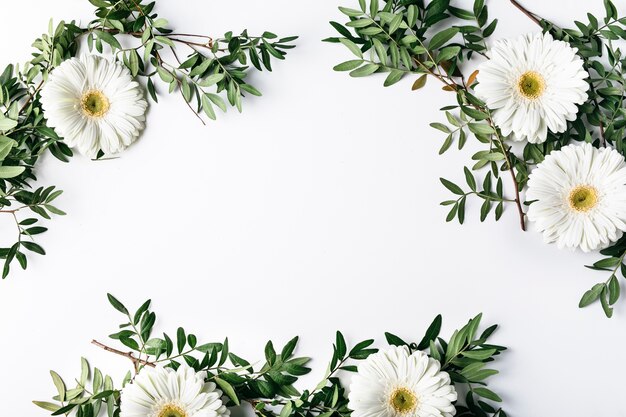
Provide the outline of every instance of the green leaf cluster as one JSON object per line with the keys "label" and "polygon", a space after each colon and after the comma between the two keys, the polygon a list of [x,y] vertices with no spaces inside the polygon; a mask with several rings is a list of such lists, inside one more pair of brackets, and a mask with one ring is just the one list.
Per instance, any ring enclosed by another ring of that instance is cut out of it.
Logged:
{"label": "green leaf cluster", "polygon": [[[336,333],[332,356],[324,377],[313,389],[300,391],[295,387],[300,377],[309,373],[310,358],[294,355],[300,338],[294,337],[278,350],[271,340],[266,343],[263,351],[264,361],[251,362],[234,353],[229,346],[229,341],[201,343],[196,335],[180,327],[173,333],[153,334],[157,316],[151,309],[151,301],[147,300],[136,310],[130,310],[113,295],[108,294],[109,304],[123,316],[123,321],[109,338],[123,345],[123,350],[108,346],[96,341],[92,342],[107,351],[132,360],[133,367],[119,385],[123,388],[143,367],[160,365],[177,369],[183,362],[197,371],[206,371],[208,381],[215,382],[228,398],[227,406],[231,407],[249,403],[258,417],[349,417],[351,413],[345,388],[339,374],[343,372],[358,372],[358,362],[377,352],[374,339],[368,339],[350,346],[341,332]],[[447,341],[440,337],[442,318],[439,314],[434,320],[418,343],[409,343],[390,333],[384,333],[389,345],[406,346],[411,351],[422,350],[441,363],[442,370],[448,372],[459,389],[468,391],[466,398],[456,404],[457,414],[469,417],[507,417],[503,409],[490,405],[501,401],[499,396],[486,387],[486,379],[496,374],[496,370],[485,367],[507,348],[486,343],[498,326],[490,326],[477,336],[482,314],[473,318]],[[96,416],[105,409],[109,417],[119,416],[121,391],[114,387],[112,379],[96,368],[92,372],[87,360],[83,358],[80,378],[76,378],[76,388],[68,389],[68,385],[55,371],[51,372],[56,392],[51,401],[34,401],[36,405],[57,415]]]}
{"label": "green leaf cluster", "polygon": [[[465,191],[449,179],[441,179],[442,184],[454,194],[455,198],[442,202],[442,206],[450,206],[446,220],[450,221],[457,218],[460,223],[464,222],[467,196],[476,196],[482,199],[480,218],[483,222],[495,205],[495,219],[500,220],[506,203],[516,203],[521,213],[521,201],[517,193],[515,199],[505,198],[501,173],[509,171],[513,174],[515,190],[521,190],[527,179],[527,170],[525,165],[504,142],[503,136],[491,118],[491,113],[484,103],[474,95],[472,88],[476,79],[476,72],[465,78],[461,65],[475,54],[485,55],[486,50],[484,40],[493,33],[497,24],[496,20],[488,21],[488,10],[483,0],[475,0],[471,11],[457,7],[448,0],[418,1],[360,2],[358,9],[340,7],[340,11],[350,19],[346,24],[330,22],[342,37],[330,38],[325,40],[345,45],[357,58],[335,66],[336,71],[350,71],[351,76],[364,76],[379,72],[389,72],[384,86],[393,85],[408,74],[417,76],[411,90],[423,89],[428,77],[434,78],[443,83],[443,90],[455,93],[456,104],[442,108],[447,121],[431,123],[431,127],[445,134],[439,153],[444,154],[456,143],[459,150],[464,148],[469,138],[473,137],[487,149],[474,153],[472,158],[475,162],[471,169],[463,168],[469,190]],[[478,187],[477,174],[482,176],[482,187]],[[369,52],[370,60],[365,57]]]}
{"label": "green leaf cluster", "polygon": [[[280,38],[271,32],[265,32],[258,36],[251,36],[245,30],[238,36],[229,31],[221,38],[216,39],[203,35],[178,34],[168,27],[169,23],[155,12],[156,2],[135,0],[89,0],[95,7],[95,19],[83,27],[74,22],[61,21],[55,27],[51,20],[47,32],[33,42],[32,59],[23,66],[8,65],[0,75],[0,215],[10,215],[15,222],[17,238],[14,244],[5,248],[0,247],[0,259],[4,259],[2,277],[7,278],[13,261],[17,261],[23,269],[27,267],[26,252],[45,254],[44,248],[33,241],[34,236],[44,233],[48,229],[35,223],[50,219],[51,215],[65,215],[63,211],[50,204],[62,192],[54,187],[40,187],[31,192],[37,181],[35,170],[40,157],[48,152],[60,161],[68,162],[74,153],[47,123],[40,101],[40,93],[51,72],[64,61],[77,55],[79,41],[85,36],[90,51],[104,52],[109,47],[115,58],[129,69],[132,75],[145,81],[149,97],[158,102],[159,83],[164,83],[164,91],[180,93],[188,107],[199,117],[202,113],[212,120],[216,118],[216,108],[226,112],[228,103],[241,111],[243,97],[249,95],[260,96],[260,92],[246,81],[251,70],[271,70],[273,60],[283,60],[297,37]],[[122,49],[121,37],[130,37],[137,46]],[[21,218],[25,211],[34,212],[38,217]],[[177,47],[183,48],[187,56],[184,62]],[[96,158],[104,156],[101,150]]]}
{"label": "green leaf cluster", "polygon": [[[576,120],[568,121],[566,130],[561,133],[548,132],[548,139],[542,144],[526,143],[520,151],[514,151],[493,121],[490,110],[473,92],[477,71],[465,77],[463,64],[475,54],[488,55],[483,41],[495,31],[497,20],[489,21],[487,8],[483,0],[474,0],[472,10],[460,8],[448,0],[359,0],[357,7],[339,7],[340,12],[348,19],[346,23],[330,22],[340,36],[325,39],[329,42],[343,44],[355,57],[336,66],[334,70],[349,72],[352,77],[362,77],[377,73],[388,73],[384,85],[389,86],[408,76],[415,77],[411,90],[422,89],[430,77],[442,82],[444,90],[456,94],[456,104],[441,108],[446,121],[430,123],[432,127],[445,135],[439,153],[444,154],[456,143],[458,149],[463,149],[470,137],[475,139],[485,147],[472,155],[473,166],[464,168],[465,187],[452,180],[442,178],[441,183],[454,197],[440,203],[449,209],[445,220],[464,222],[467,198],[472,195],[481,199],[480,220],[484,221],[495,206],[495,219],[500,220],[507,203],[516,204],[521,226],[525,231],[525,207],[533,201],[523,202],[520,194],[526,187],[531,170],[545,159],[546,155],[571,143],[588,142],[597,147],[611,147],[625,155],[626,121],[626,76],[625,72],[626,58],[619,43],[626,40],[626,17],[620,17],[617,8],[611,0],[604,0],[605,15],[601,19],[588,12],[586,21],[574,21],[574,28],[563,28],[528,11],[523,11],[555,38],[566,42],[575,48],[589,74],[589,93],[587,101],[581,105]],[[624,263],[626,245],[623,238],[601,253],[605,257],[589,268],[609,272],[608,280],[595,285],[583,295],[579,305],[583,308],[597,301],[609,318],[613,313],[613,306],[621,296],[618,276],[626,276]],[[501,175],[508,170],[513,182],[512,197],[505,197]]]}
{"label": "green leaf cluster", "polygon": [[[359,8],[339,7],[340,12],[350,20],[346,23],[330,22],[341,36],[326,38],[327,42],[342,44],[350,50],[357,59],[350,60],[335,66],[335,71],[349,71],[352,77],[362,77],[381,72],[388,73],[383,85],[391,86],[410,74],[429,74],[438,76],[459,75],[458,65],[476,54],[484,54],[486,49],[484,41],[495,29],[497,21],[488,22],[488,12],[483,0],[476,0],[472,10],[465,10],[451,5],[449,0],[433,0],[427,4],[422,0],[417,1],[395,0],[359,1]],[[418,77],[413,89],[422,88],[425,78]]]}
{"label": "green leaf cluster", "polygon": [[[169,22],[154,12],[155,2],[103,0],[91,1],[96,7],[96,19],[92,21],[87,29],[87,41],[89,48],[102,52],[106,44],[116,55],[117,59],[129,69],[133,76],[145,77],[149,95],[154,102],[158,102],[158,83],[163,82],[168,93],[178,92],[190,108],[202,120],[201,114],[213,120],[217,119],[215,109],[227,111],[227,103],[242,112],[242,98],[247,95],[260,96],[261,92],[246,81],[250,69],[272,71],[272,60],[284,60],[288,50],[294,48],[293,42],[298,36],[280,37],[267,31],[258,36],[250,36],[245,29],[239,36],[227,31],[223,37],[215,39],[205,35],[175,33],[169,26]],[[127,34],[137,39],[137,46],[123,49],[117,37]],[[186,57],[180,56],[179,48],[183,48]]]}
{"label": "green leaf cluster", "polygon": [[[524,160],[527,165],[539,163],[553,150],[574,142],[588,142],[597,147],[611,147],[626,156],[626,149],[624,141],[626,137],[626,83],[625,72],[626,60],[619,42],[626,40],[626,17],[620,17],[614,3],[610,0],[604,0],[604,15],[601,19],[588,12],[585,21],[574,21],[574,28],[563,28],[546,19],[540,19],[543,30],[550,33],[554,38],[568,42],[577,52],[590,76],[588,80],[589,86],[588,99],[581,107],[576,119],[568,122],[565,132],[558,134],[549,133],[547,142],[540,145],[527,145],[524,151]],[[587,268],[609,272],[607,280],[597,284],[584,293],[579,303],[581,308],[597,302],[606,316],[610,318],[613,314],[613,306],[620,298],[620,289],[619,276],[626,277],[626,268],[623,263],[626,252],[626,240],[622,238],[612,246],[600,252],[604,257]]]}

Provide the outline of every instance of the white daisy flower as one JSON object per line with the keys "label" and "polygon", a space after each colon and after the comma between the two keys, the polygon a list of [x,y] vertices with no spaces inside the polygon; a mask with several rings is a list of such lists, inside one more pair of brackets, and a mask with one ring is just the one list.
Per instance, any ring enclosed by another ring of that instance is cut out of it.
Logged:
{"label": "white daisy flower", "polygon": [[478,97],[482,99],[493,112],[493,120],[505,136],[510,136],[514,140],[526,140],[532,143],[541,143],[546,140],[548,128],[553,133],[565,132],[566,122],[575,120],[579,105],[587,100],[588,83],[584,80],[589,74],[584,70],[582,59],[576,54],[577,50],[569,46],[566,42],[553,40],[552,35],[539,33],[522,36],[512,40],[503,40],[497,41],[491,51],[492,58],[479,66],[478,83],[475,90]]}
{"label": "white daisy flower", "polygon": [[120,417],[226,417],[231,414],[221,401],[222,393],[213,382],[205,382],[206,372],[198,372],[183,363],[177,370],[160,367],[152,368],[146,367],[141,370],[132,383],[128,384],[122,391],[121,398]]}
{"label": "white daisy flower", "polygon": [[41,102],[49,125],[54,128],[70,147],[76,147],[82,154],[94,158],[101,149],[106,155],[121,152],[136,140],[144,126],[147,105],[142,88],[133,79],[129,70],[120,64],[95,55],[88,55],[80,58],[71,58],[52,71],[41,92]]}
{"label": "white daisy flower", "polygon": [[527,200],[533,201],[528,210],[528,218],[536,223],[539,230],[543,232],[544,240],[549,243],[556,242],[559,248],[580,248],[586,252],[605,248],[620,238],[626,229],[626,163],[623,156],[615,150],[604,148],[598,149],[586,142],[582,146],[570,145],[551,153],[530,174],[528,183]]}
{"label": "white daisy flower", "polygon": [[350,386],[349,403],[349,408],[353,410],[352,417],[452,417],[456,411],[453,403],[457,398],[457,394],[448,374],[440,370],[440,363],[421,351],[411,353],[406,346],[400,347],[393,346],[388,349],[369,356],[360,366]]}

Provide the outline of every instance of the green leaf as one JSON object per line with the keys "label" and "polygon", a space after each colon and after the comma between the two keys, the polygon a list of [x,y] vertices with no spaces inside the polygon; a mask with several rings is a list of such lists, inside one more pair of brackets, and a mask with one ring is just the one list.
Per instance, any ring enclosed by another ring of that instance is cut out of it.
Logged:
{"label": "green leaf", "polygon": [[439,313],[435,318],[428,328],[423,338],[420,342],[417,347],[418,350],[423,350],[429,347],[432,341],[436,339],[440,332],[442,324],[442,317]]}
{"label": "green leaf", "polygon": [[155,39],[156,41],[169,46],[173,48],[175,47],[175,45],[172,40],[167,37],[163,36],[155,36]]}
{"label": "green leaf", "polygon": [[33,401],[33,404],[37,405],[39,407],[48,411],[55,412],[62,406],[48,402],[40,401]]}
{"label": "green leaf", "polygon": [[607,291],[607,287],[605,286],[602,290],[600,295],[601,305],[605,314],[608,318],[611,318],[613,314],[613,309],[609,305]]}
{"label": "green leaf", "polygon": [[360,49],[355,43],[348,39],[342,38],[338,40],[344,45],[356,56],[361,59],[363,58],[363,55]]}
{"label": "green leaf", "polygon": [[258,96],[262,96],[262,93],[250,84],[240,84],[240,88],[245,91],[253,95]]}
{"label": "green leaf", "polygon": [[83,357],[81,357],[81,375],[79,380],[80,384],[84,387],[86,384],[87,380],[89,376],[90,369],[88,361]]}
{"label": "green leaf", "polygon": [[501,402],[502,400],[499,396],[492,391],[486,388],[483,387],[473,388],[473,392],[477,395],[484,398],[497,402]]}
{"label": "green leaf", "polygon": [[494,355],[497,351],[494,349],[486,349],[482,350],[475,350],[463,352],[462,355],[463,356],[470,359],[478,360],[482,361],[487,359]]}
{"label": "green leaf", "polygon": [[356,28],[364,28],[374,23],[373,19],[367,18],[361,18],[363,19],[359,19],[351,21],[346,24],[346,26]]}
{"label": "green leaf", "polygon": [[280,413],[279,412],[279,417],[287,417],[291,415],[293,407],[292,402],[288,401],[282,409]]}
{"label": "green leaf", "polygon": [[483,120],[488,118],[489,117],[488,113],[487,113],[483,111],[474,109],[470,107],[464,106],[462,106],[461,109],[465,114],[472,118],[476,120]]}
{"label": "green leaf", "polygon": [[167,83],[172,83],[170,82],[174,81],[174,77],[169,71],[164,68],[160,66],[158,67],[157,68],[157,72],[160,77],[163,81]]}
{"label": "green leaf", "polygon": [[282,361],[285,361],[291,356],[295,349],[297,345],[299,339],[300,338],[296,336],[287,343],[283,348],[280,355]]}
{"label": "green leaf", "polygon": [[403,71],[395,69],[392,69],[389,75],[386,79],[384,83],[384,87],[388,87],[395,84],[401,80],[404,76],[406,73]]}
{"label": "green leaf", "polygon": [[459,195],[466,195],[463,191],[459,186],[444,178],[440,178],[441,183],[449,190],[453,193]]}
{"label": "green leaf", "polygon": [[351,71],[359,67],[363,64],[363,60],[350,60],[337,65],[332,69],[335,71]]}
{"label": "green leaf", "polygon": [[453,27],[444,30],[434,35],[431,40],[429,44],[429,50],[434,50],[439,48],[445,44],[455,36],[459,32],[459,28]]}
{"label": "green leaf", "polygon": [[223,73],[218,73],[216,74],[212,74],[208,76],[201,80],[199,84],[203,87],[209,87],[223,80],[225,76]]}
{"label": "green leaf", "polygon": [[16,177],[23,173],[25,169],[25,167],[19,166],[0,166],[0,179],[7,179]]}
{"label": "green leaf", "polygon": [[470,374],[465,374],[463,371],[462,373],[466,378],[473,382],[478,382],[488,378],[489,377],[495,375],[499,373],[499,371],[492,369],[483,369],[478,371],[477,371]]}
{"label": "green leaf", "polygon": [[17,145],[16,141],[5,136],[0,136],[0,161],[3,161],[10,152],[13,147]]}
{"label": "green leaf", "polygon": [[449,222],[453,220],[456,216],[458,208],[458,202],[455,202],[451,209],[446,217],[446,222]]}
{"label": "green leaf", "polygon": [[14,120],[7,118],[1,118],[0,121],[0,131],[7,131],[14,128],[18,125],[18,122]]}
{"label": "green leaf", "polygon": [[107,294],[108,299],[111,305],[118,311],[126,315],[129,315],[128,311],[124,305],[112,295],[111,294]]}
{"label": "green leaf", "polygon": [[456,57],[459,53],[461,49],[459,46],[449,46],[451,47],[442,48],[437,57],[437,62],[447,61],[451,59]]}
{"label": "green leaf", "polygon": [[376,54],[379,60],[379,61],[382,65],[386,65],[387,63],[387,52],[382,42],[376,38],[373,38],[372,40]]}
{"label": "green leaf", "polygon": [[620,295],[620,286],[616,276],[612,275],[609,281],[608,289],[609,291],[609,304],[613,305],[619,299]]}
{"label": "green leaf", "polygon": [[186,337],[184,329],[180,326],[177,331],[177,345],[178,353],[182,353],[186,343]]}
{"label": "green leaf", "polygon": [[496,132],[495,131],[492,127],[487,124],[483,123],[469,123],[468,126],[471,132],[475,134],[479,134],[488,135],[493,134]]}
{"label": "green leaf", "polygon": [[606,96],[614,95],[616,96],[620,96],[623,94],[623,90],[615,87],[604,87],[606,88],[601,88],[596,91],[601,95]]}
{"label": "green leaf", "polygon": [[452,144],[453,140],[453,136],[452,134],[448,134],[438,153],[441,155],[447,151],[450,147]]}
{"label": "green leaf", "polygon": [[594,267],[599,268],[611,268],[616,266],[621,263],[621,259],[616,257],[612,257],[610,258],[606,258],[601,260],[594,263]]}
{"label": "green leaf", "polygon": [[595,285],[583,295],[579,303],[579,308],[583,308],[593,303],[599,298],[602,291],[605,287],[604,283],[600,283]]}
{"label": "green leaf", "polygon": [[368,63],[359,68],[352,71],[348,74],[352,77],[363,77],[371,75],[379,69],[379,65],[370,63]]}
{"label": "green leaf", "polygon": [[385,332],[385,336],[387,341],[389,345],[398,346],[408,346],[409,344],[399,337],[391,333]]}
{"label": "green leaf", "polygon": [[472,12],[462,9],[456,7],[450,6],[448,9],[452,15],[461,19],[468,20],[474,20],[474,15]]}
{"label": "green leaf", "polygon": [[208,98],[217,106],[224,112],[226,112],[227,108],[226,104],[222,98],[218,95],[213,93],[207,93]]}
{"label": "green leaf", "polygon": [[467,167],[464,167],[464,171],[466,179],[466,181],[468,185],[472,191],[476,191],[476,186],[477,188],[475,177]]}
{"label": "green leaf", "polygon": [[498,22],[498,19],[494,19],[483,31],[483,34],[485,38],[491,36],[495,30],[496,27]]}
{"label": "green leaf", "polygon": [[122,49],[122,48],[118,40],[111,34],[100,30],[93,31],[97,37],[111,46],[112,48],[117,49]]}
{"label": "green leaf", "polygon": [[432,122],[434,123],[430,123],[430,126],[435,129],[436,129],[445,133],[450,133],[451,131],[447,126],[441,123],[437,122]]}
{"label": "green leaf", "polygon": [[224,380],[218,377],[215,377],[215,381],[220,388],[236,405],[240,405],[240,401],[234,389],[231,384]]}
{"label": "green leaf", "polygon": [[392,34],[397,30],[398,30],[401,25],[403,21],[403,14],[398,14],[394,16],[389,25],[388,33],[391,35]]}
{"label": "green leaf", "polygon": [[132,49],[130,52],[129,61],[130,68],[132,76],[136,77],[139,72],[139,56],[136,50]]}
{"label": "green leaf", "polygon": [[64,383],[62,379],[56,372],[50,370],[50,374],[53,380],[53,382],[57,390],[59,396],[59,400],[61,401],[65,401],[66,388]]}
{"label": "green leaf", "polygon": [[39,245],[33,242],[26,241],[22,241],[21,244],[22,246],[30,251],[34,252],[41,255],[45,255],[46,253],[44,249]]}
{"label": "green leaf", "polygon": [[343,358],[345,355],[347,351],[347,347],[345,339],[343,335],[340,331],[336,331],[336,339],[335,344],[336,352],[339,358]]}
{"label": "green leaf", "polygon": [[370,13],[373,17],[376,16],[379,10],[379,1],[377,0],[371,0],[370,5]]}
{"label": "green leaf", "polygon": [[359,17],[359,16],[363,15],[363,11],[349,8],[339,6],[338,8],[341,12],[347,16],[352,17]]}
{"label": "green leaf", "polygon": [[276,359],[276,352],[271,341],[268,341],[265,347],[265,357],[268,364],[273,365]]}
{"label": "green leaf", "polygon": [[202,108],[205,114],[212,120],[216,120],[216,115],[214,110],[210,99],[205,93],[203,96],[202,94]]}

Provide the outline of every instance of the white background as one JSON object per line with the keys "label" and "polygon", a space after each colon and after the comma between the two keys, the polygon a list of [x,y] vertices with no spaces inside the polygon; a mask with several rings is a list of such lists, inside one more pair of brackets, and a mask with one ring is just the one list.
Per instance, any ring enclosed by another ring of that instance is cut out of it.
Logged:
{"label": "white background", "polygon": [[[501,221],[478,222],[479,201],[469,201],[466,225],[446,224],[439,202],[450,196],[437,180],[441,175],[459,181],[473,149],[436,156],[444,137],[427,125],[442,118],[437,109],[455,100],[432,79],[421,92],[410,92],[412,78],[385,90],[382,75],[356,80],[332,71],[332,66],[351,57],[344,47],[319,42],[334,33],[327,21],[343,19],[334,1],[159,0],[158,11],[176,30],[217,35],[227,30],[273,31],[282,35],[300,34],[297,48],[270,73],[254,74],[251,80],[265,95],[245,101],[242,116],[232,110],[204,128],[176,95],[150,108],[148,128],[139,142],[115,161],[92,162],[80,156],[65,165],[47,156],[37,171],[42,185],[55,184],[66,191],[57,204],[70,215],[47,223],[51,231],[41,237],[49,256],[31,258],[27,273],[16,272],[0,285],[0,356],[3,360],[0,382],[3,415],[47,415],[29,402],[34,399],[48,400],[54,390],[47,371],[54,368],[70,381],[79,373],[79,357],[84,356],[107,372],[120,377],[129,366],[125,359],[102,352],[88,343],[94,338],[104,341],[122,319],[107,303],[105,294],[109,291],[134,308],[150,297],[159,316],[158,328],[172,332],[181,324],[207,342],[230,337],[232,349],[250,360],[261,359],[264,342],[271,337],[280,345],[296,333],[302,336],[301,354],[314,356],[315,380],[323,373],[336,329],[342,329],[352,342],[391,331],[407,339],[418,340],[436,313],[444,314],[444,336],[482,310],[486,322],[502,324],[493,341],[511,348],[497,365],[501,372],[489,385],[502,395],[511,417],[587,416],[626,416],[622,393],[626,363],[619,358],[626,340],[626,304],[618,305],[614,319],[604,319],[598,305],[581,311],[576,305],[583,292],[606,275],[582,268],[598,257],[564,251],[543,244],[537,231],[520,232],[515,208],[508,207]],[[31,41],[47,28],[48,18],[89,21],[93,7],[85,0],[9,2],[2,7],[0,64],[28,60]],[[528,8],[567,26],[590,11],[602,13],[601,1],[554,2],[526,0]],[[495,37],[515,36],[537,28],[506,1],[490,1],[491,15],[501,20]],[[1,218],[0,229],[7,244],[13,233],[11,221]]]}

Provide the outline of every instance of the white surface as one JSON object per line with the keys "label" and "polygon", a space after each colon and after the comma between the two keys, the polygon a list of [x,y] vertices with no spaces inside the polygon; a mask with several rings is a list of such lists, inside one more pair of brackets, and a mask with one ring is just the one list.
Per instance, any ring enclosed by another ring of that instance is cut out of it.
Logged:
{"label": "white surface", "polygon": [[[331,70],[332,66],[351,57],[345,48],[319,42],[334,32],[327,21],[342,19],[334,1],[296,2],[287,0],[253,1],[159,0],[158,11],[178,30],[211,34],[248,27],[255,34],[267,29],[282,35],[300,34],[297,49],[271,73],[254,74],[253,81],[265,96],[246,101],[243,115],[231,111],[206,127],[201,126],[177,96],[165,97],[149,113],[149,127],[139,142],[117,160],[93,163],[79,156],[66,166],[47,157],[38,172],[42,185],[56,184],[66,192],[57,204],[70,215],[48,223],[50,230],[41,240],[49,256],[31,258],[29,270],[0,283],[0,357],[4,358],[0,390],[4,415],[47,415],[29,402],[48,399],[54,391],[47,371],[54,368],[69,380],[79,373],[79,356],[118,376],[130,365],[123,359],[97,350],[88,343],[115,331],[120,316],[108,306],[105,295],[109,291],[132,307],[151,297],[159,319],[158,328],[173,332],[180,323],[206,341],[230,337],[232,349],[251,359],[260,358],[267,337],[282,343],[295,334],[302,335],[301,353],[315,357],[315,380],[323,372],[336,328],[354,341],[391,331],[408,339],[418,339],[435,314],[444,313],[444,335],[481,310],[487,323],[502,324],[493,341],[512,348],[497,364],[502,373],[491,380],[491,386],[502,395],[511,417],[551,417],[626,416],[626,406],[621,399],[626,362],[615,359],[625,342],[626,307],[618,305],[615,319],[606,320],[597,306],[581,311],[576,306],[581,293],[605,276],[582,268],[597,258],[544,245],[536,232],[520,233],[514,208],[508,208],[500,222],[478,222],[479,202],[470,200],[466,225],[446,224],[440,202],[449,196],[437,180],[441,175],[458,181],[472,149],[436,157],[443,137],[427,125],[442,118],[437,109],[454,99],[431,80],[423,92],[410,92],[411,79],[384,90],[382,76],[356,80]],[[27,60],[31,41],[47,28],[48,18],[90,20],[92,6],[85,0],[11,2],[3,7],[0,63]],[[555,2],[525,0],[528,8],[567,25],[590,9],[601,12],[601,2],[571,1],[566,9]],[[490,1],[491,15],[501,19],[496,37],[518,35],[536,28],[506,1]],[[0,218],[2,237],[12,225]]]}

